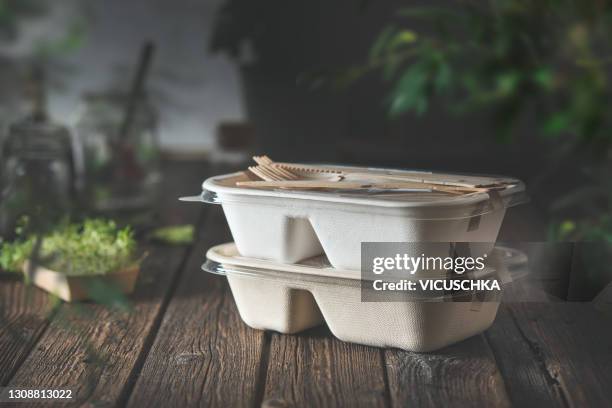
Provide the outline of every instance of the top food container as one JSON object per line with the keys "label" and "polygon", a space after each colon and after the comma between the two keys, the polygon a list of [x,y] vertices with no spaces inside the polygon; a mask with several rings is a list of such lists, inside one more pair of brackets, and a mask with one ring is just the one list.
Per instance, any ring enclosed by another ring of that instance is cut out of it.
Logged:
{"label": "top food container", "polygon": [[[480,191],[457,195],[425,188],[415,188],[399,190],[382,190],[374,187],[356,190],[337,189],[309,190],[248,188],[236,184],[250,180],[248,171],[212,177],[204,181],[202,195],[191,200],[221,204],[239,252],[244,256],[272,260],[284,263],[294,263],[324,253],[334,268],[354,270],[360,269],[361,242],[486,242],[491,244],[495,241],[507,208],[525,201],[524,184],[517,179],[492,176],[481,176],[336,166],[332,168],[347,174],[361,174],[365,184],[369,176],[380,177],[419,179],[424,183],[434,182],[438,185],[469,185],[482,187]],[[418,256],[422,250],[417,244],[413,250]]]}

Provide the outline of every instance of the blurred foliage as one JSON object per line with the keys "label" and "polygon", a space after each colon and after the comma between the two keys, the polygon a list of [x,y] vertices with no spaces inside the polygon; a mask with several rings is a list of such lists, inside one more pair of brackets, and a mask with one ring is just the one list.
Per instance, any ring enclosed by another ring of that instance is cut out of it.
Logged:
{"label": "blurred foliage", "polygon": [[[20,23],[25,20],[43,18],[51,13],[51,8],[60,6],[60,2],[52,2],[45,0],[0,0],[0,40],[9,42],[17,39],[20,34]],[[59,37],[45,38],[38,41],[33,45],[33,54],[38,57],[47,57],[74,52],[82,46],[86,39],[87,33],[87,20],[82,16],[77,14],[67,22],[62,33]],[[80,4],[76,3],[73,7],[85,14],[85,7]]]}
{"label": "blurred foliage", "polygon": [[[385,27],[371,46],[367,63],[332,78],[336,85],[345,85],[371,72],[379,72],[390,88],[387,104],[390,116],[395,117],[410,112],[419,115],[427,111],[435,98],[452,113],[459,114],[474,111],[487,113],[492,119],[500,141],[511,142],[522,118],[527,116],[536,125],[533,133],[553,141],[555,160],[570,161],[578,150],[590,152],[591,164],[576,171],[586,178],[585,186],[571,191],[553,203],[553,223],[550,236],[555,239],[603,240],[612,243],[612,185],[611,181],[612,112],[609,108],[612,98],[611,74],[612,70],[612,2],[593,0],[578,1],[556,0],[531,1],[525,0],[493,0],[485,2],[468,1],[454,2],[442,7],[407,7],[399,10],[394,22]],[[570,218],[561,214],[573,214]]]}
{"label": "blurred foliage", "polygon": [[194,239],[194,227],[191,225],[176,225],[178,226],[173,226],[158,228],[151,232],[150,238],[155,241],[171,245],[185,245],[193,243]]}
{"label": "blurred foliage", "polygon": [[[502,140],[510,140],[515,126],[524,113],[535,112],[538,133],[550,137],[576,137],[580,143],[608,147],[612,139],[612,113],[608,108],[612,95],[609,76],[612,50],[607,43],[612,36],[612,2],[592,0],[581,1],[545,0],[536,2],[525,0],[493,0],[486,2],[467,1],[452,3],[445,7],[412,7],[398,10],[396,22],[385,27],[371,47],[368,63],[357,73],[379,71],[391,87],[388,103],[390,116],[396,116],[408,112],[425,113],[433,98],[438,97],[454,112],[483,111],[491,113]],[[358,77],[354,71],[346,75]]]}
{"label": "blurred foliage", "polygon": [[75,19],[66,28],[65,35],[54,41],[43,41],[38,44],[36,48],[36,54],[40,56],[51,56],[63,54],[70,54],[80,49],[84,44],[87,38],[87,26],[85,20],[81,19]]}
{"label": "blurred foliage", "polygon": [[566,220],[557,224],[552,224],[549,239],[555,241],[563,241],[567,240],[574,241],[588,241],[605,242],[612,245],[612,215],[605,214],[590,220],[583,220],[579,223],[572,220]]}
{"label": "blurred foliage", "polygon": [[[65,221],[49,232],[43,235],[38,254],[38,259],[41,264],[49,269],[73,276],[81,276],[102,275],[120,270],[137,263],[136,254],[137,245],[130,227],[118,228],[114,221],[99,219],[87,219],[80,223],[70,223]],[[0,268],[6,271],[20,272],[25,261],[29,259],[34,251],[38,235],[24,233],[27,227],[27,218],[18,228],[17,234],[18,238],[13,242],[2,243],[0,247]]]}
{"label": "blurred foliage", "polygon": [[612,160],[609,159],[601,162],[594,162],[581,170],[590,182],[582,186],[572,189],[554,202],[551,209],[554,214],[567,214],[569,210],[578,215],[571,218],[563,218],[559,221],[552,224],[549,231],[549,238],[553,240],[588,241],[596,241],[605,242],[612,245],[612,176]]}

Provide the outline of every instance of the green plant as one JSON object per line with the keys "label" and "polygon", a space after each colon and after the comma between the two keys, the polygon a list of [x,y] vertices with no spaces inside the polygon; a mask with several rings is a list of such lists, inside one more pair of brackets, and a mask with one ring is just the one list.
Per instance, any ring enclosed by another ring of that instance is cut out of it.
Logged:
{"label": "green plant", "polygon": [[572,188],[552,203],[551,210],[555,217],[555,222],[550,226],[549,235],[551,239],[558,240],[585,241],[596,241],[605,242],[612,245],[612,177],[612,155],[607,160],[597,161],[581,167],[580,171],[589,182]]}
{"label": "green plant", "polygon": [[[524,0],[494,0],[486,2],[457,2],[444,7],[414,7],[398,10],[398,21],[385,27],[371,48],[367,70],[379,70],[390,84],[389,111],[392,116],[409,112],[424,113],[433,98],[440,97],[452,111],[461,113],[472,110],[491,112],[501,138],[509,139],[520,115],[535,111],[539,134],[549,136],[574,136],[583,142],[607,145],[612,141],[612,116],[606,108],[612,97],[612,91],[609,85],[609,66],[612,56],[608,42],[612,35],[612,7],[611,3],[592,0],[583,1],[549,0],[535,2]],[[424,28],[418,30],[413,27],[419,24]]]}
{"label": "green plant", "polygon": [[86,37],[86,19],[80,14],[84,14],[86,7],[79,3],[70,4],[71,0],[65,0],[53,2],[42,0],[0,0],[0,41],[10,42],[17,40],[22,34],[20,24],[24,21],[44,18],[51,13],[51,8],[65,6],[72,7],[81,12],[67,21],[61,35],[50,38],[43,37],[35,41],[31,46],[32,54],[39,58],[47,58],[73,52],[82,46]]}
{"label": "green plant", "polygon": [[172,226],[158,228],[153,231],[150,236],[152,240],[171,245],[185,245],[193,243],[194,237],[194,227],[191,225],[178,225]]}
{"label": "green plant", "polygon": [[[42,265],[52,270],[75,276],[83,276],[102,275],[120,270],[137,263],[136,253],[137,245],[130,227],[118,228],[114,221],[99,219],[87,219],[81,223],[72,223],[64,222],[50,232],[43,235],[38,258]],[[31,257],[37,239],[35,235],[23,235],[23,225],[18,232],[19,237],[16,241],[3,243],[0,247],[0,268],[6,271],[19,272],[24,262]]]}
{"label": "green plant", "polygon": [[[373,72],[379,72],[389,87],[387,104],[390,117],[411,113],[418,115],[425,113],[435,99],[452,114],[485,113],[491,118],[500,141],[511,142],[519,124],[525,116],[533,125],[533,133],[548,141],[552,149],[551,162],[561,163],[571,160],[578,151],[590,158],[589,168],[580,168],[576,173],[582,175],[581,185],[553,202],[553,237],[576,238],[609,236],[612,226],[608,221],[612,210],[612,190],[610,186],[610,149],[612,145],[612,112],[608,108],[612,100],[611,72],[612,52],[609,41],[612,36],[612,3],[598,0],[573,1],[565,0],[492,0],[487,2],[457,1],[442,7],[409,7],[400,9],[394,21],[384,28],[371,47],[367,62],[333,78],[336,84],[344,85]],[[552,164],[546,173],[555,173],[559,169]],[[574,225],[571,232],[562,226]]]}

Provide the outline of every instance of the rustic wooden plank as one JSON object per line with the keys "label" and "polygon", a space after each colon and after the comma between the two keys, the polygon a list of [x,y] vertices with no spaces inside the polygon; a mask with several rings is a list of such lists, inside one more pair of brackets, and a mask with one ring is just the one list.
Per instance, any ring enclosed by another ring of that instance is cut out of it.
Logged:
{"label": "rustic wooden plank", "polygon": [[188,262],[180,284],[170,303],[157,336],[127,405],[136,407],[145,406],[253,406],[260,375],[262,351],[264,347],[264,333],[249,328],[241,321],[224,277],[214,276],[201,271],[200,266],[204,262],[206,249],[215,244],[231,240],[221,209],[217,207],[212,207],[203,227],[203,239],[199,241]]}
{"label": "rustic wooden plank", "polygon": [[[395,350],[384,351],[392,406],[510,406],[511,402],[506,388],[503,374],[500,370],[484,335],[480,335],[431,353],[414,353]],[[524,222],[525,219],[535,220],[534,209],[517,207],[508,212],[500,233],[500,239],[509,241],[539,239],[542,232],[533,226],[542,224],[534,222]],[[511,291],[513,296],[541,296],[540,292],[534,295],[532,289],[517,282]]]}
{"label": "rustic wooden plank", "polygon": [[565,394],[556,380],[551,376],[541,358],[520,329],[508,305],[501,304],[495,323],[485,334],[496,359],[499,368],[503,376],[510,399],[515,406],[566,406]]}
{"label": "rustic wooden plank", "polygon": [[[135,293],[130,298],[133,308],[129,313],[112,310],[100,305],[84,304],[62,305],[48,329],[41,336],[42,330],[31,330],[38,341],[38,345],[27,359],[21,358],[24,363],[22,367],[2,370],[7,382],[16,373],[10,384],[39,387],[44,386],[62,385],[76,388],[81,401],[117,403],[129,387],[127,383],[133,371],[137,370],[145,352],[152,340],[152,335],[158,326],[181,265],[189,249],[185,247],[166,247],[157,245],[149,247],[150,256],[144,263]],[[207,172],[205,164],[192,162],[178,163],[164,162],[163,169],[162,197],[156,204],[156,214],[147,213],[155,226],[179,223],[194,223],[202,212],[202,206],[192,206],[181,212],[177,200],[178,195],[193,193]],[[14,281],[15,289],[2,284],[0,290],[7,292],[6,301],[17,306],[24,303],[17,291],[24,289],[22,284]],[[32,289],[41,300],[27,302],[30,308],[40,307],[45,303],[47,296],[37,289]],[[21,344],[25,354],[36,344],[35,340]],[[11,325],[25,331],[29,326],[19,321]],[[6,347],[1,343],[3,352]]]}
{"label": "rustic wooden plank", "polygon": [[26,357],[47,326],[49,316],[52,310],[47,294],[36,288],[25,285],[15,277],[2,276],[0,280],[0,385],[5,385]]}
{"label": "rustic wooden plank", "polygon": [[[340,342],[325,335],[325,329],[317,329],[306,335],[286,336],[275,334],[271,336],[270,354],[264,399],[264,404],[275,406],[329,405],[333,406],[384,405],[384,374],[379,372],[380,365],[379,352],[369,348]],[[409,353],[397,350],[384,350],[392,406],[422,405],[435,406],[451,403],[461,405],[485,405],[508,406],[509,402],[502,377],[483,337],[479,336],[435,353],[427,354]]]}
{"label": "rustic wooden plank", "polygon": [[116,404],[123,396],[130,376],[158,323],[157,319],[163,307],[163,299],[187,250],[183,248],[166,248],[153,249],[149,258],[145,260],[135,293],[131,297],[132,309],[128,312],[93,304],[67,305],[62,306],[34,349],[12,379],[8,385],[25,388],[73,388],[79,403],[88,402],[95,404]]}
{"label": "rustic wooden plank", "polygon": [[421,407],[438,407],[442,406],[465,407],[501,407],[510,406],[503,379],[494,359],[482,335],[478,335],[459,343],[431,353],[416,353],[397,350],[386,350],[385,355],[391,402],[391,406],[396,407],[416,406]]}
{"label": "rustic wooden plank", "polygon": [[[565,326],[561,314],[556,315],[559,321],[555,323],[553,316],[568,307],[572,310],[583,307],[577,305],[532,303],[550,301],[552,297],[542,292],[535,285],[541,282],[543,276],[535,276],[535,280],[531,279],[515,282],[505,295],[505,300],[514,303],[502,304],[495,323],[485,334],[504,378],[509,397],[514,405],[559,406],[575,405],[581,406],[588,402],[601,402],[601,393],[596,391],[593,400],[586,400],[575,397],[584,393],[590,394],[600,386],[589,380],[589,376],[581,379],[574,374],[576,370],[573,361],[582,362],[584,370],[590,370],[587,361],[594,359],[593,352],[587,348],[573,358],[568,357],[577,354],[576,346],[567,343],[576,336],[581,337],[585,334],[582,328]],[[544,238],[545,225],[532,206],[526,206],[511,210],[505,220],[500,235],[502,239],[518,241],[536,241]],[[601,326],[603,322],[596,323],[585,333],[595,340],[605,336]],[[584,388],[583,392],[568,389],[567,384],[576,385],[577,380]],[[567,281],[564,287],[557,287],[554,293],[565,293],[567,289]],[[540,330],[542,325],[546,326],[546,331],[534,331],[534,324]],[[585,311],[592,320],[592,312]],[[597,353],[606,353],[600,349]],[[610,359],[609,354],[605,358]]]}
{"label": "rustic wooden plank", "polygon": [[356,407],[386,407],[386,389],[384,368],[380,349],[342,342],[336,339],[324,325],[296,335],[271,334],[271,340],[263,406],[275,407],[279,406]]}
{"label": "rustic wooden plank", "polygon": [[[531,398],[545,402],[550,401],[559,406],[610,406],[612,402],[612,336],[612,317],[595,309],[591,303],[564,302],[566,303],[515,303],[507,304],[504,313],[510,315],[517,329],[512,328],[510,324],[502,318],[496,332],[491,332],[489,339],[497,357],[513,401],[519,407],[521,402],[532,402]],[[536,377],[536,370],[532,365],[538,365],[544,377]],[[547,382],[549,390],[545,391],[540,389],[543,382]],[[529,359],[533,360],[532,364],[527,363]]]}

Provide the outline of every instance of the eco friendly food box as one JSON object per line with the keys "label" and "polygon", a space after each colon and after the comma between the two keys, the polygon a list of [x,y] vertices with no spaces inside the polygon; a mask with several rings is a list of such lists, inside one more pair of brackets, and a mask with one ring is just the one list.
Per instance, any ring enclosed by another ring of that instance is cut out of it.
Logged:
{"label": "eco friendly food box", "polygon": [[[516,263],[525,257],[513,251],[493,249],[506,209],[525,201],[523,182],[512,178],[335,166],[313,166],[274,162],[266,156],[253,157],[257,164],[246,171],[213,177],[203,182],[201,195],[182,199],[222,205],[235,242],[210,248],[203,270],[226,275],[242,319],[252,328],[273,330],[283,333],[295,333],[326,322],[333,334],[341,340],[375,346],[400,348],[415,351],[431,351],[472,336],[488,328],[496,317],[502,291],[408,293],[399,301],[364,301],[362,295],[369,290],[361,274],[361,247],[364,242],[408,242],[408,256],[456,256],[457,243],[473,257],[498,253],[480,274],[504,282],[508,282],[507,263]],[[447,271],[427,271],[427,278],[451,279]],[[415,271],[415,279],[425,275],[424,271]]]}
{"label": "eco friendly food box", "polygon": [[[380,347],[395,347],[407,350],[424,352],[438,349],[486,330],[494,321],[502,294],[499,290],[473,293],[459,292],[438,296],[410,298],[406,301],[396,301],[362,302],[361,272],[333,269],[321,256],[300,264],[284,264],[241,256],[233,242],[211,248],[207,254],[208,261],[201,267],[206,271],[227,276],[240,316],[246,324],[256,329],[267,329],[285,333],[296,333],[321,324],[325,321],[333,334],[340,340]],[[496,248],[498,262],[482,271],[479,278],[499,279],[503,284],[518,278],[526,272],[526,257],[516,250]]]}
{"label": "eco friendly food box", "polygon": [[[324,253],[334,268],[353,270],[360,270],[361,242],[415,242],[414,255],[419,255],[422,250],[417,243],[438,242],[488,242],[490,247],[477,246],[471,254],[475,256],[491,249],[496,239],[507,208],[524,202],[524,184],[518,180],[504,177],[463,175],[337,166],[342,172],[376,176],[417,178],[439,184],[484,186],[480,191],[468,194],[452,195],[424,188],[389,191],[374,188],[356,191],[327,189],[321,190],[268,189],[240,187],[239,183],[250,180],[247,171],[213,177],[204,181],[202,195],[191,200],[221,204],[239,252],[243,256],[273,260],[282,263],[293,263]],[[427,255],[440,256],[429,248]],[[485,186],[496,186],[489,189]]]}

